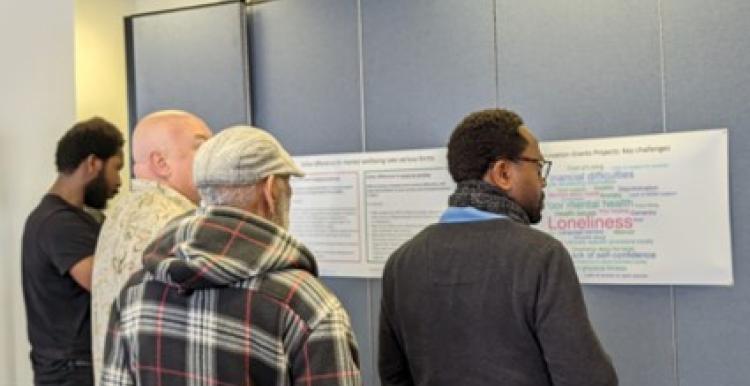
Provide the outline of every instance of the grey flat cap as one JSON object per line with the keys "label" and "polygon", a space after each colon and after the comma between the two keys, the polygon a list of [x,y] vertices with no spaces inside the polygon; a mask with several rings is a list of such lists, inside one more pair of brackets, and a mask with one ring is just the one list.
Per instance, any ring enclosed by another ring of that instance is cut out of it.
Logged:
{"label": "grey flat cap", "polygon": [[261,129],[249,126],[235,126],[223,130],[204,143],[197,152],[193,164],[194,182],[197,188],[213,185],[248,185],[253,184],[270,175],[289,175],[301,177],[305,175],[287,152],[272,135]]}

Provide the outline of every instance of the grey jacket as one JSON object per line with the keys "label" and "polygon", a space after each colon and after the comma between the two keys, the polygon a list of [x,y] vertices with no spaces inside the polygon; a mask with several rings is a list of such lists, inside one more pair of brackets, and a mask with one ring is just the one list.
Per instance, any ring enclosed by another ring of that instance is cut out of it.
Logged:
{"label": "grey jacket", "polygon": [[388,261],[384,272],[379,341],[379,369],[382,385],[409,385],[606,386],[618,385],[618,380],[610,359],[603,350],[590,323],[579,283],[569,254],[559,241],[524,224],[506,218],[462,223],[444,223],[431,225],[395,252]]}

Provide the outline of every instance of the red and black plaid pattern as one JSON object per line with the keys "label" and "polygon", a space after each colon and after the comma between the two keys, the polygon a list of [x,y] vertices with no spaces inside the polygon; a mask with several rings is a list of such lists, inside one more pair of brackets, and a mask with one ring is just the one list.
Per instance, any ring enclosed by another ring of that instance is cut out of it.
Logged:
{"label": "red and black plaid pattern", "polygon": [[172,222],[144,254],[144,270],[134,275],[113,305],[105,352],[105,362],[101,380],[101,385],[270,385],[301,385],[316,386],[339,385],[361,385],[357,347],[347,314],[336,297],[317,279],[315,262],[310,252],[283,230],[260,218],[235,209],[223,207],[205,207]]}

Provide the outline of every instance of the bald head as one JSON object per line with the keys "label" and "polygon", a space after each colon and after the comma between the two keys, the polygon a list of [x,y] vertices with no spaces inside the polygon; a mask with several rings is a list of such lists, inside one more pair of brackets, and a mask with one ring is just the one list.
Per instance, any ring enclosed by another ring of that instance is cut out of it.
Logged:
{"label": "bald head", "polygon": [[203,120],[192,114],[177,110],[165,110],[152,113],[140,120],[136,126],[132,135],[133,169],[136,178],[158,181],[169,186],[192,201],[197,203],[199,198],[192,180],[192,164],[195,152],[201,144],[211,136],[211,132]]}

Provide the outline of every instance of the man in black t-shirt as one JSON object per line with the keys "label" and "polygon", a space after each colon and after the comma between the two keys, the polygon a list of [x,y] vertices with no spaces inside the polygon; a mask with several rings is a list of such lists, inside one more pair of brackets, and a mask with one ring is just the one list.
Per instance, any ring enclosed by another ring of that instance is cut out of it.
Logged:
{"label": "man in black t-shirt", "polygon": [[123,165],[123,137],[115,126],[99,117],[75,124],[57,143],[56,164],[59,174],[51,188],[27,219],[23,237],[22,256],[23,288],[35,385],[93,385],[93,374],[91,364],[90,298],[92,262],[100,225],[84,208],[104,209],[108,199],[115,195],[120,185],[119,172]]}

